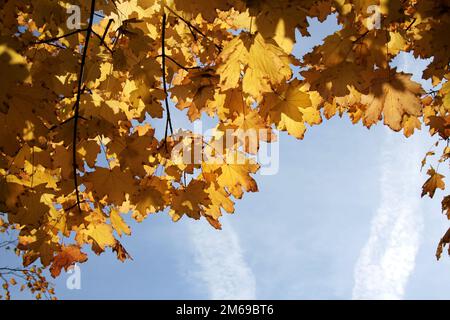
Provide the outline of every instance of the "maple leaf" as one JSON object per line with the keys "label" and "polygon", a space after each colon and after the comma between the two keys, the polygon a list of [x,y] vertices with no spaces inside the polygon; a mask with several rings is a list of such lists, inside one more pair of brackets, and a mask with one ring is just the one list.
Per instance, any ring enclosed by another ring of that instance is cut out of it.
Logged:
{"label": "maple leaf", "polygon": [[3,77],[0,81],[0,111],[4,112],[7,111],[5,104],[7,96],[12,86],[19,82],[23,82],[28,77],[29,73],[27,64],[25,58],[11,48],[6,44],[2,43],[0,46],[0,68],[4,74],[8,74],[8,77]]}
{"label": "maple leaf", "polygon": [[140,186],[135,194],[131,195],[131,200],[134,205],[135,203],[135,209],[132,214],[132,217],[138,221],[142,221],[150,213],[154,213],[160,211],[167,205],[170,188],[169,187],[169,183],[167,180],[152,176],[152,177],[144,179],[140,182]]}
{"label": "maple leaf", "polygon": [[128,259],[133,260],[131,256],[122,245],[119,241],[116,241],[115,245],[112,248],[113,252],[116,252],[117,258],[119,260],[122,262],[123,262]]}
{"label": "maple leaf", "polygon": [[121,216],[119,211],[117,209],[113,208],[110,213],[110,219],[112,226],[121,237],[122,233],[129,235],[131,234],[131,232],[130,227],[126,224]]}
{"label": "maple leaf", "polygon": [[252,160],[245,157],[242,153],[236,152],[227,152],[223,157],[223,163],[218,164],[214,163],[209,163],[207,161],[201,165],[206,172],[215,172],[217,175],[217,182],[221,187],[225,188],[236,198],[241,198],[243,194],[243,189],[247,192],[254,192],[258,191],[256,181],[249,175],[258,171],[259,165]]}
{"label": "maple leaf", "polygon": [[402,123],[404,135],[407,137],[411,136],[414,133],[415,129],[421,130],[421,123],[419,119],[417,117],[413,116],[404,115]]}
{"label": "maple leaf", "polygon": [[240,78],[241,69],[245,74],[242,80],[243,91],[253,96],[254,98],[259,99],[264,92],[271,92],[271,85],[277,85],[288,79],[292,76],[292,71],[289,65],[290,59],[288,55],[273,41],[264,39],[260,34],[250,35],[244,33],[230,42],[224,49],[221,54],[220,59],[222,62],[216,70],[221,76],[220,85],[222,90],[237,88]]}
{"label": "maple leaf", "polygon": [[449,245],[449,256],[450,254],[450,227],[440,240],[437,247],[436,252],[436,256],[437,260],[439,260],[442,254],[443,250],[446,245]]}
{"label": "maple leaf", "polygon": [[190,71],[182,80],[174,81],[175,86],[171,89],[171,93],[178,102],[176,106],[181,110],[188,108],[188,115],[190,120],[193,121],[200,118],[202,110],[211,115],[213,114],[212,110],[207,110],[208,102],[213,98],[216,86],[218,82],[218,77],[213,69],[209,68],[209,69]]}
{"label": "maple leaf", "polygon": [[50,272],[52,277],[56,278],[60,273],[62,269],[67,270],[76,263],[80,263],[85,262],[88,258],[86,254],[82,252],[78,246],[72,245],[67,246],[63,246],[61,250],[54,258],[51,266],[50,267]]}
{"label": "maple leaf", "polygon": [[[449,17],[441,2],[428,0],[404,2],[370,0],[352,1],[340,0],[262,1],[122,0],[79,3],[84,24],[79,31],[68,28],[66,8],[73,3],[62,1],[35,1],[32,6],[16,1],[4,1],[0,6],[1,25],[0,70],[0,210],[5,216],[0,225],[0,233],[16,228],[18,240],[17,251],[28,269],[35,261],[55,275],[74,262],[84,262],[84,256],[78,248],[88,243],[97,255],[110,247],[121,262],[131,257],[113,234],[130,234],[131,229],[120,214],[125,212],[140,223],[150,214],[167,210],[175,222],[185,215],[195,219],[205,218],[213,228],[221,229],[220,218],[223,212],[234,213],[233,198],[240,199],[244,193],[258,191],[254,175],[260,166],[250,157],[258,152],[259,142],[274,142],[273,126],[297,138],[303,138],[306,127],[322,123],[321,110],[326,119],[347,114],[353,124],[361,122],[369,128],[382,119],[388,127],[409,137],[425,123],[431,136],[439,135],[439,139],[427,155],[434,155],[439,164],[450,161],[450,147],[438,145],[450,137],[450,104],[448,28]],[[339,21],[339,29],[325,38],[307,54],[291,54],[296,43],[301,48],[304,40],[296,35],[309,36],[309,20],[317,18],[321,23],[331,15]],[[431,61],[422,74],[436,87],[425,95],[420,85],[411,80],[411,76],[390,67],[400,52]],[[174,106],[187,112],[188,120],[206,119],[216,129],[211,137],[191,133],[187,138],[178,130],[179,118],[170,114]],[[444,189],[444,177],[431,168],[421,194],[433,197],[436,189]],[[37,283],[27,279],[26,288],[43,287],[36,299],[52,293],[36,269]],[[372,5],[379,6],[383,28],[373,28],[367,23],[372,17]],[[184,163],[184,156],[193,156],[197,148],[201,153],[203,162]],[[450,242],[448,232],[438,246],[438,257]],[[233,130],[231,145],[220,145],[228,130]],[[442,200],[442,209],[448,215],[448,196]],[[251,134],[268,133],[251,142]],[[179,155],[171,154],[180,146],[186,147]],[[6,282],[7,289],[15,281]]]}
{"label": "maple leaf", "polygon": [[448,115],[444,117],[438,116],[429,116],[428,119],[428,124],[430,128],[430,132],[432,136],[436,133],[438,133],[443,139],[447,139],[450,135],[450,115]]}
{"label": "maple leaf", "polygon": [[338,99],[355,93],[355,88],[359,93],[364,93],[368,90],[365,88],[368,84],[365,74],[365,68],[350,62],[342,62],[342,63],[323,69],[316,69],[316,68],[304,71],[302,73],[306,80],[311,85],[311,89],[318,91],[325,100],[329,100],[332,98]]}
{"label": "maple leaf", "polygon": [[130,172],[122,171],[119,167],[115,167],[110,170],[110,169],[98,167],[95,171],[87,174],[84,180],[84,182],[88,188],[94,192],[100,199],[107,197],[111,201],[119,203],[125,200],[125,195],[130,193],[133,188],[133,185],[136,183]]}
{"label": "maple leaf", "polygon": [[157,148],[157,142],[153,135],[153,131],[149,131],[147,134],[139,136],[135,134],[127,137],[124,139],[123,144],[114,146],[109,150],[118,154],[118,158],[122,168],[128,168],[134,175],[145,176],[150,165],[151,167],[150,158]]}
{"label": "maple leaf", "polygon": [[450,220],[450,197],[449,195],[444,197],[441,203],[442,208],[442,212],[446,215],[449,220]]}
{"label": "maple leaf", "polygon": [[[370,126],[375,123],[384,115],[384,123],[394,130],[399,131],[402,127],[401,123],[404,115],[414,116],[418,116],[422,115],[422,106],[419,98],[423,91],[420,85],[410,80],[411,76],[403,73],[398,73],[386,75],[386,71],[381,70],[376,73],[376,78],[373,79],[369,95],[362,95],[361,102],[367,105],[363,118],[363,121],[366,126]],[[389,78],[388,82],[385,81],[386,77]]]}
{"label": "maple leaf", "polygon": [[261,106],[261,112],[269,118],[271,122],[275,123],[279,130],[286,130],[291,135],[299,139],[303,138],[306,129],[305,122],[311,125],[321,123],[321,118],[320,113],[312,104],[309,94],[303,90],[301,84],[298,82],[294,81],[283,86],[277,91],[265,95],[264,99]]}
{"label": "maple leaf", "polygon": [[225,210],[228,213],[233,213],[235,209],[234,208],[234,202],[230,199],[230,195],[226,192],[224,188],[220,186],[215,182],[211,182],[209,187],[205,190],[208,194],[209,199],[211,200],[211,204],[205,208],[205,213],[211,216],[213,220],[218,221],[218,220],[222,214],[221,209]]}
{"label": "maple leaf", "polygon": [[[443,105],[448,109],[446,110],[450,110],[450,82],[446,81],[442,86],[441,90],[444,96],[443,99]],[[447,78],[450,78],[450,75],[447,75]]]}
{"label": "maple leaf", "polygon": [[443,180],[444,176],[436,172],[434,168],[431,167],[427,172],[429,176],[428,180],[425,182],[422,188],[422,192],[421,196],[423,197],[424,195],[428,194],[431,199],[434,195],[437,188],[444,190],[445,188],[445,184]]}
{"label": "maple leaf", "polygon": [[112,233],[112,228],[110,225],[103,223],[90,223],[86,228],[78,231],[76,238],[79,244],[86,243],[91,243],[94,249],[97,254],[104,251],[106,246],[113,246],[115,243],[115,239]]}
{"label": "maple leaf", "polygon": [[172,197],[171,209],[169,213],[173,221],[178,221],[185,214],[194,219],[200,219],[202,210],[205,205],[209,204],[209,199],[207,193],[204,191],[205,187],[205,182],[198,180],[191,180],[187,187],[176,191]]}

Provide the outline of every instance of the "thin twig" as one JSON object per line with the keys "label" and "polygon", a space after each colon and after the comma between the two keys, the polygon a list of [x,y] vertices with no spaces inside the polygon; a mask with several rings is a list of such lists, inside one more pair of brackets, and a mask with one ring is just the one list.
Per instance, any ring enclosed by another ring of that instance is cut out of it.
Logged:
{"label": "thin twig", "polygon": [[105,18],[105,16],[98,13],[94,13],[94,15],[103,19]]}
{"label": "thin twig", "polygon": [[196,34],[190,25],[188,25],[189,30],[195,42],[199,41],[198,40],[198,38]]}
{"label": "thin twig", "polygon": [[79,29],[66,34],[56,37],[50,39],[46,39],[42,40],[32,43],[33,45],[42,44],[49,44],[53,42],[57,41],[63,38],[76,34],[83,32],[88,31],[87,29]]}
{"label": "thin twig", "polygon": [[31,184],[31,188],[33,188],[34,182],[35,166],[35,147],[32,147],[32,166],[31,181],[30,186]]}
{"label": "thin twig", "polygon": [[[188,71],[194,69],[201,69],[201,66],[186,67],[182,65],[174,59],[172,57],[165,55],[165,57],[182,69],[185,69],[183,70]],[[159,55],[155,58],[163,57],[163,55]]]}
{"label": "thin twig", "polygon": [[112,54],[115,52],[110,48],[104,43],[103,44],[103,40],[102,36],[101,36],[96,32],[92,30],[92,32],[100,41],[100,46],[103,46],[105,48]]}
{"label": "thin twig", "polygon": [[412,26],[415,22],[416,22],[417,18],[414,18],[405,30],[406,33]]}
{"label": "thin twig", "polygon": [[[64,125],[73,120],[74,120],[74,116],[73,116],[69,118],[60,123],[60,124],[54,125],[48,129],[50,130],[48,131],[52,131],[57,128]],[[87,119],[81,116],[77,116],[81,119],[87,121]]]}
{"label": "thin twig", "polygon": [[[105,43],[104,42],[104,38],[105,34],[102,36],[100,35],[96,32],[92,30],[92,32],[100,41],[100,45],[107,49],[112,55],[114,53],[113,49],[109,48],[109,46]],[[105,31],[106,33],[106,30]]]}
{"label": "thin twig", "polygon": [[362,34],[356,39],[352,42],[354,43],[357,43],[358,42],[367,35],[370,31],[371,30],[368,30],[366,31]]}
{"label": "thin twig", "polygon": [[111,25],[114,21],[113,19],[109,19],[108,23],[106,27],[103,35],[101,39],[101,44],[104,44],[104,41]]}
{"label": "thin twig", "polygon": [[[78,208],[81,203],[85,203],[87,201],[83,200],[79,202],[76,202],[75,204],[63,209],[65,212],[69,211],[74,208],[78,206]],[[58,219],[54,225],[59,222],[62,217],[62,214]]]}

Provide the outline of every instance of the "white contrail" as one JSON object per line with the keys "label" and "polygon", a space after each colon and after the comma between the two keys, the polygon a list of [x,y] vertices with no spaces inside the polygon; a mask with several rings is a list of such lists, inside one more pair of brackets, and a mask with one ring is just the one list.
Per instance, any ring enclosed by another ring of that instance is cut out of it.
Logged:
{"label": "white contrail", "polygon": [[195,272],[195,277],[202,281],[206,285],[211,299],[256,299],[256,289],[255,278],[252,271],[245,261],[244,256],[239,241],[239,237],[228,220],[224,216],[222,219],[223,226],[223,230],[219,231],[215,230],[205,223],[192,223],[190,227],[190,236],[192,240],[196,262],[199,268],[198,272]]}
{"label": "white contrail", "polygon": [[[423,178],[417,169],[424,152],[424,141],[419,132],[407,140],[402,138],[400,134],[392,133],[389,129],[385,129],[388,131],[384,147],[382,163],[381,188],[381,203],[372,221],[369,239],[362,251],[355,267],[353,295],[353,299],[400,299],[404,297],[405,289],[409,277],[413,270],[423,228],[423,219],[420,209],[420,200],[419,196],[420,188]],[[411,54],[401,53],[398,68],[402,71],[413,74],[416,79],[420,79],[426,64],[417,62]],[[419,80],[426,88],[427,84]]]}
{"label": "white contrail", "polygon": [[381,189],[381,203],[372,221],[369,239],[361,252],[355,268],[353,295],[353,299],[400,299],[404,297],[405,289],[408,279],[415,266],[415,261],[420,241],[420,237],[423,227],[423,219],[420,209],[420,195],[421,176],[419,170],[422,149],[419,136],[414,139],[403,139],[399,133],[395,133],[388,131],[386,135],[386,139],[382,156],[382,169],[380,185]]}

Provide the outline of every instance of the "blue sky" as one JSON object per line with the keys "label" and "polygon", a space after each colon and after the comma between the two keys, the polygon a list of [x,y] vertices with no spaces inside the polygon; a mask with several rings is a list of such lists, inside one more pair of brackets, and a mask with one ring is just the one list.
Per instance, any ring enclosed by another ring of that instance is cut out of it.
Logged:
{"label": "blue sky", "polygon": [[[237,201],[235,214],[223,217],[223,231],[213,230],[205,220],[197,221],[185,218],[174,224],[165,212],[151,216],[142,223],[132,223],[132,237],[123,238],[123,243],[134,259],[122,264],[109,252],[100,256],[90,255],[87,263],[81,265],[81,290],[70,290],[66,288],[67,273],[54,281],[59,299],[202,299],[238,298],[259,299],[337,299],[370,298],[421,299],[450,299],[450,259],[446,255],[438,263],[434,255],[437,242],[449,225],[441,213],[439,200],[443,194],[437,191],[434,200],[420,198],[421,186],[425,179],[424,171],[420,173],[420,161],[434,141],[424,130],[407,139],[379,125],[368,130],[360,124],[353,125],[345,118],[334,118],[308,130],[304,140],[299,141],[285,134],[280,135],[280,162],[278,175],[256,176],[260,192],[252,194],[245,194],[243,200]],[[337,27],[331,18],[321,25],[315,21],[311,28],[312,38],[299,38],[293,53],[302,55]],[[427,63],[423,61],[414,61],[409,55],[402,55],[394,61],[400,70],[414,73],[416,81],[420,81],[420,72]],[[182,113],[178,111],[173,118],[175,127],[189,125]],[[2,255],[0,265],[18,265],[18,259]],[[28,298],[25,293],[14,297]]]}

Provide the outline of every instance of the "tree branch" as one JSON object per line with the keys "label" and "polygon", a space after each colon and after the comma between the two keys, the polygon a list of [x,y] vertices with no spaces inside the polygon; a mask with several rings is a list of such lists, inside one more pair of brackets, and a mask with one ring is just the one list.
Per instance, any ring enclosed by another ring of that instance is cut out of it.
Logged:
{"label": "tree branch", "polygon": [[371,30],[368,30],[366,31],[362,34],[359,36],[358,37],[358,38],[353,41],[353,43],[357,43],[358,42],[366,36],[370,31]]}
{"label": "tree branch", "polygon": [[90,12],[89,23],[88,27],[86,31],[86,39],[83,50],[83,54],[81,60],[80,70],[78,82],[78,87],[76,101],[74,107],[75,112],[74,115],[73,143],[73,164],[72,162],[74,184],[76,196],[76,203],[79,211],[81,212],[79,188],[78,184],[77,165],[77,141],[78,125],[78,121],[80,117],[79,113],[79,109],[81,97],[84,78],[84,71],[89,42],[92,32],[92,27],[94,18],[95,10],[95,0],[91,0],[91,7]]}
{"label": "tree branch", "polygon": [[110,19],[104,32],[102,36],[99,35],[99,34],[92,30],[92,32],[100,41],[100,46],[104,46],[112,55],[114,52],[104,41],[108,31],[113,21],[113,19]]}
{"label": "tree branch", "polygon": [[[171,61],[175,64],[182,69],[186,71],[188,71],[192,69],[201,69],[201,67],[199,66],[190,67],[186,67],[177,62],[176,60],[169,56],[165,55],[165,57]],[[161,55],[159,55],[155,58],[164,57]]]}
{"label": "tree branch", "polygon": [[[50,130],[48,131],[52,131],[57,128],[64,125],[73,120],[74,120],[74,116],[71,117],[65,120],[59,124],[54,125],[48,129]],[[87,121],[87,119],[79,115],[78,117],[83,120]]]}
{"label": "tree branch", "polygon": [[416,22],[417,18],[414,18],[405,30],[406,33],[412,26],[415,22]]}
{"label": "tree branch", "polygon": [[100,46],[103,46],[104,47],[112,54],[114,51],[110,48],[104,43],[103,44],[103,40],[102,36],[100,36],[97,32],[93,31],[92,32],[100,41]]}
{"label": "tree branch", "polygon": [[[162,57],[162,69],[163,87],[165,95],[165,104],[167,115],[164,141],[166,141],[168,134],[168,128],[170,128],[170,131],[173,136],[173,129],[171,120],[170,109],[168,99],[168,93],[166,79],[166,66],[165,61],[166,63],[165,44],[165,37],[166,19],[167,17],[164,11],[164,7],[163,6],[162,29],[161,33]],[[163,3],[164,5],[164,0]]]}
{"label": "tree branch", "polygon": [[87,29],[79,29],[61,36],[56,37],[48,39],[42,40],[32,43],[33,45],[42,44],[51,44],[51,43],[59,40],[66,37],[83,32],[88,31]]}
{"label": "tree branch", "polygon": [[111,25],[114,21],[113,19],[109,19],[108,23],[106,27],[103,35],[101,39],[101,44],[104,44],[104,41]]}

